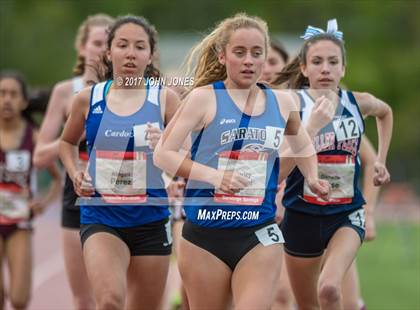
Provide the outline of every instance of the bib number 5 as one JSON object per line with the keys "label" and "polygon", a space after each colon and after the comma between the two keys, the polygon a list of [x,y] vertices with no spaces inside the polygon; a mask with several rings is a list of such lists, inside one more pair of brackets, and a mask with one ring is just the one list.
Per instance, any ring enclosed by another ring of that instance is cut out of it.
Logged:
{"label": "bib number 5", "polygon": [[266,139],[264,145],[264,147],[272,149],[277,150],[279,149],[283,139],[284,133],[284,129],[278,127],[266,126]]}
{"label": "bib number 5", "polygon": [[255,234],[262,245],[267,246],[278,243],[284,243],[284,239],[282,234],[277,224],[272,224],[256,231]]}

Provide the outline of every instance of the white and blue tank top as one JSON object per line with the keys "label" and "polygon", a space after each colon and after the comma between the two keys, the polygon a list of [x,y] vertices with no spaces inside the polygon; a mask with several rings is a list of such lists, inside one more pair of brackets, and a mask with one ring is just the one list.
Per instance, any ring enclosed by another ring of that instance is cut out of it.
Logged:
{"label": "white and blue tank top", "polygon": [[[339,89],[339,103],[332,121],[318,132],[312,140],[318,157],[318,169],[319,177],[330,182],[332,189],[330,201],[326,202],[318,198],[311,192],[298,168],[295,168],[286,180],[286,186],[282,202],[285,208],[305,213],[320,215],[334,214],[360,208],[365,202],[358,185],[360,173],[360,162],[359,151],[361,139],[364,132],[364,120],[352,92]],[[305,88],[298,92],[301,103],[301,116],[303,125],[307,123],[314,105],[314,101]]]}
{"label": "white and blue tank top", "polygon": [[163,130],[163,124],[160,100],[160,86],[146,85],[146,98],[142,106],[133,114],[126,116],[117,115],[107,108],[106,95],[113,81],[107,81],[95,85],[92,89],[89,112],[85,125],[89,159],[88,170],[95,188],[95,198],[84,200],[81,206],[81,224],[98,223],[115,227],[131,227],[161,220],[169,216],[167,196],[161,170],[153,165],[153,150],[149,148],[147,140],[146,129],[148,123]]}
{"label": "white and blue tank top", "polygon": [[274,219],[276,208],[275,201],[279,172],[279,158],[278,151],[284,134],[285,122],[281,115],[276,97],[272,90],[263,84],[258,84],[265,94],[265,109],[262,114],[254,116],[247,115],[240,110],[228,93],[223,82],[219,81],[212,84],[216,99],[216,112],[213,120],[206,128],[192,133],[192,141],[191,156],[194,161],[216,169],[225,170],[234,170],[248,179],[250,185],[234,195],[230,195],[214,188],[211,184],[192,180],[187,183],[186,195],[184,208],[188,220],[197,225],[207,227],[229,228],[234,227],[251,227]]}

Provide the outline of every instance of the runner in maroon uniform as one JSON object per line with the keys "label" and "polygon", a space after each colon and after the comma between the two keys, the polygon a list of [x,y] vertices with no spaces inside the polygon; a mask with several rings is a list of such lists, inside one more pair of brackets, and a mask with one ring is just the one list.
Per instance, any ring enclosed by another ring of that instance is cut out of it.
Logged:
{"label": "runner in maroon uniform", "polygon": [[[30,299],[32,263],[31,226],[31,218],[35,215],[41,214],[45,207],[51,203],[60,187],[60,176],[56,165],[50,166],[48,170],[54,179],[47,194],[38,199],[34,197],[34,185],[35,176],[32,169],[31,161],[36,133],[31,123],[21,114],[28,104],[28,94],[24,80],[20,74],[12,72],[0,72],[0,79],[0,263],[3,263],[3,258],[7,258],[10,278],[8,292],[11,304],[15,309],[26,308]],[[2,269],[0,267],[0,308],[4,303],[4,295]]]}

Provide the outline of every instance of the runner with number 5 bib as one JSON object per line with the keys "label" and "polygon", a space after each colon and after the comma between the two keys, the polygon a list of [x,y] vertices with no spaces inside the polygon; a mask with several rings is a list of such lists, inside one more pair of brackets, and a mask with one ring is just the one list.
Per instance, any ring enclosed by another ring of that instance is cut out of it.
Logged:
{"label": "runner with number 5 bib", "polygon": [[[190,60],[198,54],[198,61],[194,71],[194,87],[187,96],[182,107],[166,129],[154,155],[155,163],[172,175],[178,175],[188,179],[184,208],[187,216],[180,243],[179,266],[191,309],[227,309],[232,297],[235,309],[270,309],[274,298],[274,288],[280,272],[281,264],[280,258],[283,235],[274,221],[276,209],[275,201],[279,172],[279,151],[284,135],[298,133],[295,150],[311,144],[305,131],[299,130],[300,120],[291,97],[284,93],[276,93],[266,86],[257,83],[266,58],[269,43],[267,24],[260,18],[239,14],[221,22],[192,52]],[[316,156],[312,155],[297,160],[304,173],[311,181],[311,188],[327,200],[329,192],[328,182],[318,180],[316,166]],[[191,159],[184,157],[179,151],[184,141],[192,133]]]}

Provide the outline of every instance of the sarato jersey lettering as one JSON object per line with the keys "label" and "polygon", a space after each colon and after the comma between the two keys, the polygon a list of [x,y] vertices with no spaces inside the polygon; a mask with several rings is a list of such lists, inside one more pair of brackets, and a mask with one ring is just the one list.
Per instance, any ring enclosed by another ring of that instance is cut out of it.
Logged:
{"label": "sarato jersey lettering", "polygon": [[228,130],[222,133],[221,136],[221,140],[220,144],[222,145],[233,142],[239,140],[258,140],[262,142],[265,142],[266,138],[266,131],[265,129],[257,128],[233,128],[232,130]]}

